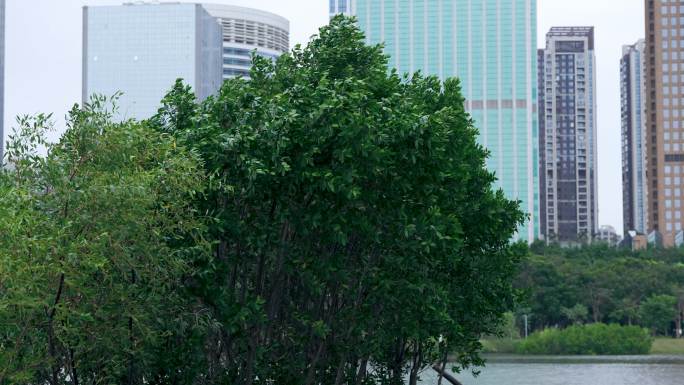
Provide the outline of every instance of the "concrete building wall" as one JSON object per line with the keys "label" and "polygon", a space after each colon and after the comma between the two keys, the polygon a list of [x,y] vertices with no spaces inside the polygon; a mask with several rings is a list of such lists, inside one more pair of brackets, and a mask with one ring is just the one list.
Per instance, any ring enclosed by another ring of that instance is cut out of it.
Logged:
{"label": "concrete building wall", "polygon": [[684,196],[682,192],[684,175],[684,0],[645,0],[646,68],[646,115],[647,127],[646,146],[648,167],[647,171],[648,191],[649,231],[657,233],[653,238],[658,239],[666,246],[674,246],[676,236],[684,229]]}

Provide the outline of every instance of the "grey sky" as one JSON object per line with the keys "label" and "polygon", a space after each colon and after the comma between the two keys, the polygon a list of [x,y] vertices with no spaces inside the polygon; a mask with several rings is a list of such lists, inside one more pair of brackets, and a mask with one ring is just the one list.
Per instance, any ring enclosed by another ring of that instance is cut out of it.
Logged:
{"label": "grey sky", "polygon": [[[5,131],[9,133],[17,115],[41,112],[53,112],[58,127],[63,127],[63,115],[75,103],[80,102],[81,88],[81,6],[86,5],[104,5],[121,4],[122,0],[7,0],[5,123]],[[599,223],[613,225],[620,233],[622,228],[620,130],[619,62],[622,44],[631,44],[644,35],[643,0],[538,0],[538,46],[544,46],[544,35],[551,26],[592,25],[596,27],[596,45],[598,88]],[[291,20],[291,43],[305,43],[328,18],[328,0],[214,0],[208,2],[232,4],[253,7],[277,13]]]}

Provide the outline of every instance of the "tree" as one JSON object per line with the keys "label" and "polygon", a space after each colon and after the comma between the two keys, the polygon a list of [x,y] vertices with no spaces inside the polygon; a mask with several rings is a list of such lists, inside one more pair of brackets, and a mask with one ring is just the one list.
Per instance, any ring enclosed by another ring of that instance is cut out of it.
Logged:
{"label": "tree", "polygon": [[[422,370],[454,353],[459,367],[481,363],[478,353],[480,336],[497,332],[503,313],[512,307],[514,296],[511,281],[526,246],[509,243],[524,217],[517,204],[492,187],[496,177],[485,169],[486,152],[477,142],[477,131],[465,110],[459,82],[415,75],[403,77],[387,69],[388,60],[380,46],[364,46],[364,37],[351,18],[336,17],[305,47],[297,47],[274,63],[255,56],[249,82],[238,78],[226,81],[218,94],[195,108],[187,105],[190,91],[177,84],[152,122],[161,132],[168,132],[201,155],[209,181],[206,193],[196,199],[198,210],[214,216],[209,232],[215,246],[212,257],[200,265],[195,291],[221,324],[207,343],[207,372],[214,383],[403,384],[405,376],[415,385]],[[192,118],[175,116],[179,111],[195,111]]]}
{"label": "tree", "polygon": [[[202,227],[194,208],[189,205],[191,195],[201,191],[204,179],[197,157],[174,143],[171,137],[159,133],[142,124],[129,121],[113,124],[107,99],[96,97],[91,103],[71,110],[66,131],[58,143],[48,143],[44,138],[51,125],[49,116],[26,117],[21,119],[7,149],[7,158],[12,170],[0,171],[0,348],[0,384],[80,384],[103,383],[135,384],[150,383],[164,375],[163,360],[175,356],[187,358],[188,345],[175,339],[180,335],[188,342],[196,329],[201,332],[202,310],[184,292],[185,279],[192,274],[187,258],[193,250],[173,247],[179,240],[191,237]],[[203,248],[202,238],[195,238],[193,248]],[[48,154],[40,155],[41,147]]]}
{"label": "tree", "polygon": [[655,295],[650,297],[641,304],[639,311],[641,320],[644,325],[650,328],[654,333],[661,333],[668,336],[671,323],[675,320],[677,310],[676,309],[677,299],[670,295]]}
{"label": "tree", "polygon": [[581,304],[577,304],[574,306],[569,308],[563,307],[561,309],[563,316],[567,318],[570,324],[583,324],[589,316],[588,312],[587,307]]}

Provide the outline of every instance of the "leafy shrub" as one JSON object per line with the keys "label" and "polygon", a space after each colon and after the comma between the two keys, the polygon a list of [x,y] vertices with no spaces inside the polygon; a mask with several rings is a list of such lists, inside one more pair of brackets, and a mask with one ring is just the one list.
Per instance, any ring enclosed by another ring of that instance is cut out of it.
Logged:
{"label": "leafy shrub", "polygon": [[615,324],[606,325],[606,324],[597,323],[586,325],[577,325],[562,329],[548,329],[533,334],[527,339],[519,343],[516,348],[517,352],[523,354],[549,354],[558,355],[562,354],[577,355],[615,355],[648,354],[653,342],[648,330],[637,326],[623,326]]}

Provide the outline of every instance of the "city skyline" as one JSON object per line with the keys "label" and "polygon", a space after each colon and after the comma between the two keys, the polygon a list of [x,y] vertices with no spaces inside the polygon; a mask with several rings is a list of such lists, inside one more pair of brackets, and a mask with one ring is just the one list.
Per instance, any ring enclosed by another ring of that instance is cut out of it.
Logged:
{"label": "city skyline", "polygon": [[[8,2],[8,13],[13,15],[8,21],[8,95],[12,95],[7,104],[8,111],[5,121],[11,125],[15,115],[40,112],[54,112],[58,128],[63,128],[62,117],[72,104],[80,100],[80,9],[82,5],[121,4],[121,1],[92,1],[70,0],[62,2],[23,0]],[[599,98],[599,176],[606,193],[600,193],[600,224],[609,224],[621,229],[622,206],[619,192],[613,187],[620,184],[620,141],[619,58],[621,46],[643,36],[643,1],[618,1],[592,2],[579,0],[570,4],[557,0],[546,0],[539,3],[537,36],[541,36],[553,25],[597,25],[597,50]],[[213,2],[254,7],[282,15],[292,21],[291,44],[304,43],[328,20],[328,4],[258,0],[213,1]],[[40,32],[24,31],[23,27],[29,20],[40,23],[44,29]],[[585,12],[590,5],[592,12]],[[34,49],[41,45],[41,50]],[[51,65],[43,66],[48,61]]]}

